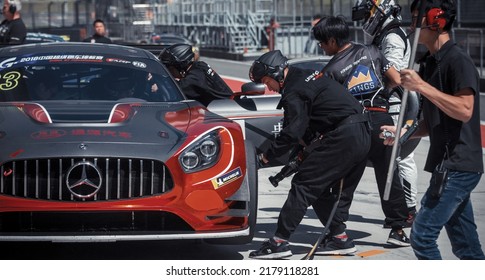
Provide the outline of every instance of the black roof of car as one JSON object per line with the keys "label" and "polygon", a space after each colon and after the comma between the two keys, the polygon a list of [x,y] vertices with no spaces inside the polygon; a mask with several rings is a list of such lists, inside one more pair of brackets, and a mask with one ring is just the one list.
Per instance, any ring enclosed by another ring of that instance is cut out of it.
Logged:
{"label": "black roof of car", "polygon": [[107,55],[112,56],[117,55],[127,57],[134,57],[147,58],[152,59],[157,57],[149,51],[134,47],[114,44],[99,44],[75,42],[56,42],[54,43],[46,43],[30,44],[18,45],[0,48],[0,56],[28,55],[33,53],[37,55],[45,53],[52,54],[56,53],[69,54],[77,54],[81,53],[84,55]]}

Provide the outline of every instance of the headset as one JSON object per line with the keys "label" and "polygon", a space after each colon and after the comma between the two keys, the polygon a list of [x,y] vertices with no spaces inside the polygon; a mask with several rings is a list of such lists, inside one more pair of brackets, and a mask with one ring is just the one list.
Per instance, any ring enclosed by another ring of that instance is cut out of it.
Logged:
{"label": "headset", "polygon": [[8,0],[9,6],[9,11],[11,14],[15,14],[16,11],[20,11],[21,9],[21,4],[19,0]]}
{"label": "headset", "polygon": [[421,28],[426,28],[435,31],[446,31],[450,29],[454,21],[456,14],[455,2],[452,0],[445,0],[441,1],[431,0],[414,0],[411,6],[411,11],[417,8],[421,1],[426,1],[425,15],[426,21],[426,25]]}
{"label": "headset", "polygon": [[426,14],[426,20],[427,28],[434,31],[441,30],[442,30],[447,26],[449,21],[449,17],[441,8],[435,7],[430,9],[429,9],[427,13]]}

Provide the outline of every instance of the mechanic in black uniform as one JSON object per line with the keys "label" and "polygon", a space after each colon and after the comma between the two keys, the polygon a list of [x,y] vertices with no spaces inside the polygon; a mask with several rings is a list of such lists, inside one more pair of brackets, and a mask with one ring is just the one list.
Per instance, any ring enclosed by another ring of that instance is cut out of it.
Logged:
{"label": "mechanic in black uniform", "polygon": [[[257,156],[264,165],[275,158],[285,154],[300,143],[305,143],[304,158],[299,167],[299,171],[294,175],[288,196],[280,212],[275,236],[264,242],[259,250],[250,253],[250,258],[273,259],[288,257],[292,255],[288,241],[291,235],[304,217],[308,207],[321,199],[328,198],[331,188],[338,188],[340,180],[359,181],[366,164],[366,159],[370,146],[370,128],[368,122],[368,115],[356,99],[352,97],[342,85],[314,70],[305,70],[294,67],[288,66],[287,59],[278,49],[264,54],[253,62],[249,73],[251,81],[264,83],[270,90],[280,92],[281,100],[278,106],[284,109],[283,128],[279,135],[271,144],[268,150]],[[321,219],[327,219],[330,213],[315,209]]]}
{"label": "mechanic in black uniform", "polygon": [[190,99],[196,100],[206,106],[213,100],[218,99],[225,99],[230,97],[234,93],[231,89],[219,75],[206,63],[199,60],[195,61],[195,55],[191,45],[185,44],[175,44],[163,50],[159,57],[160,60],[169,70],[175,79],[176,78],[180,87],[185,95]]}
{"label": "mechanic in black uniform", "polygon": [[[386,218],[386,223],[392,227],[387,242],[397,246],[410,246],[410,241],[403,230],[408,216],[408,211],[404,193],[398,174],[398,168],[395,169],[391,187],[389,201],[383,199],[389,165],[391,159],[392,147],[384,145],[380,136],[380,126],[387,124],[393,124],[393,119],[388,112],[389,106],[388,100],[390,96],[384,87],[382,80],[383,73],[388,79],[387,87],[398,85],[400,81],[399,73],[375,45],[366,46],[351,42],[349,28],[343,16],[330,16],[321,19],[313,29],[314,34],[320,45],[328,55],[334,55],[322,71],[325,75],[334,79],[345,86],[352,95],[369,111],[372,125],[372,142],[371,149],[368,155],[368,160],[372,163],[381,199],[381,205]],[[326,241],[323,249],[319,250],[319,254],[347,254],[355,251],[355,246],[344,232],[331,232],[332,238]],[[348,213],[357,184],[349,186],[347,181],[337,212]]]}
{"label": "mechanic in black uniform", "polygon": [[0,44],[23,44],[25,40],[27,33],[27,29],[21,17],[20,12],[21,8],[21,4],[20,0],[4,0],[3,10],[2,11],[5,19],[1,22],[0,27]]}

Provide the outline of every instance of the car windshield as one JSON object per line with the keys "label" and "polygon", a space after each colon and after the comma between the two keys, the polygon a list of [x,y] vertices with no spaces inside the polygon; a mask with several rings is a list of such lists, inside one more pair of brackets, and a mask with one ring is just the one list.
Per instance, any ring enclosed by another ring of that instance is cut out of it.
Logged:
{"label": "car windshield", "polygon": [[290,62],[291,65],[298,68],[304,69],[308,69],[312,70],[321,71],[328,62],[329,61],[319,60],[306,60],[304,61],[300,61],[292,63]]}
{"label": "car windshield", "polygon": [[20,58],[8,58],[0,62],[0,101],[29,101],[52,100],[98,100],[103,101],[134,100],[154,102],[175,102],[185,99],[174,81],[162,66],[155,60],[136,58],[108,58],[101,56],[66,55],[65,57],[44,56]]}

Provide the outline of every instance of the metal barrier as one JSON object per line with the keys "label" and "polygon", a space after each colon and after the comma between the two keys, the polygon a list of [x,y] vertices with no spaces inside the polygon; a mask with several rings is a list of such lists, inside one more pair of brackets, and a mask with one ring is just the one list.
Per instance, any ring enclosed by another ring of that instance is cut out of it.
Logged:
{"label": "metal barrier", "polygon": [[[280,26],[276,31],[276,49],[280,49],[286,56],[293,58],[311,56],[323,54],[322,50],[318,49],[317,42],[312,42],[311,33],[311,28],[307,23],[306,27],[302,22],[280,22]],[[453,40],[471,56],[480,74],[480,77],[485,78],[484,35],[484,29],[480,28],[454,28],[451,35]],[[369,37],[366,37],[360,26],[350,26],[352,41],[367,44],[371,43]]]}

